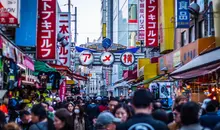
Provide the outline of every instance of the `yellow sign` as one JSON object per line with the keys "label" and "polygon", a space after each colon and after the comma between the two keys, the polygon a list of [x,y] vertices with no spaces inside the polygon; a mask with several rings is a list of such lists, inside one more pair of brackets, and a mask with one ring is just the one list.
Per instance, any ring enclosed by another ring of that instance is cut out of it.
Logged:
{"label": "yellow sign", "polygon": [[102,37],[106,38],[106,23],[103,23],[102,28]]}
{"label": "yellow sign", "polygon": [[174,12],[174,1],[172,0],[159,0],[159,32],[160,38],[159,40],[161,53],[166,53],[166,52],[174,49],[174,29],[175,29],[173,20],[171,20],[175,17]]}
{"label": "yellow sign", "polygon": [[66,80],[66,83],[67,85],[71,85],[75,83],[73,80]]}

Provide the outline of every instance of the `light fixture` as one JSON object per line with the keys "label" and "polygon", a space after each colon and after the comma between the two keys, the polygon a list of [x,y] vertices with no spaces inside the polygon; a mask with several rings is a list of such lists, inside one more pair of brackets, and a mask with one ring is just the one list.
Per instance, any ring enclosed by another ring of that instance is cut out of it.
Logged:
{"label": "light fixture", "polygon": [[26,70],[26,67],[18,63],[17,62],[17,66],[24,70]]}

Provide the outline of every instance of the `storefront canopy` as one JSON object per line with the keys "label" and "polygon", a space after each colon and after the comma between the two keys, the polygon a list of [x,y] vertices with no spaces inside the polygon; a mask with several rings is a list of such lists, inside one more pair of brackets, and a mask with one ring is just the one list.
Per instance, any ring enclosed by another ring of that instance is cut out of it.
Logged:
{"label": "storefront canopy", "polygon": [[154,81],[155,80],[156,80],[162,77],[163,76],[158,75],[160,76],[156,76],[152,78],[148,79],[136,84],[132,85],[132,86],[136,87],[142,85],[148,84]]}
{"label": "storefront canopy", "polygon": [[34,75],[38,75],[39,72],[57,72],[56,69],[55,69],[51,67],[47,64],[43,62],[39,61],[35,61],[34,66],[35,70]]}
{"label": "storefront canopy", "polygon": [[220,48],[217,48],[213,50],[208,52],[204,53],[201,55],[197,57],[188,63],[184,65],[172,73],[171,74],[172,77],[176,79],[187,79],[194,78],[211,73],[219,69],[220,69]]}

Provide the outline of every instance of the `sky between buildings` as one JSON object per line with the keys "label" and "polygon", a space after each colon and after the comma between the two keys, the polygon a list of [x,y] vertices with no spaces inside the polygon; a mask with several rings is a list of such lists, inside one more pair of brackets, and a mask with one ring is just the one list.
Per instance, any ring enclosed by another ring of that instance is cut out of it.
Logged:
{"label": "sky between buildings", "polygon": [[[101,0],[71,0],[71,4],[75,7],[77,7],[78,15],[77,28],[78,33],[77,45],[84,44],[86,43],[87,39],[88,36],[91,42],[92,41],[95,39],[97,40],[99,37],[101,33],[101,11],[100,13],[101,7]],[[68,11],[68,7],[63,5],[68,4],[68,0],[58,0],[60,6],[62,11],[64,12]],[[72,32],[74,36],[74,26],[73,28],[74,23],[72,23]],[[74,8],[71,8],[71,12],[74,13]]]}

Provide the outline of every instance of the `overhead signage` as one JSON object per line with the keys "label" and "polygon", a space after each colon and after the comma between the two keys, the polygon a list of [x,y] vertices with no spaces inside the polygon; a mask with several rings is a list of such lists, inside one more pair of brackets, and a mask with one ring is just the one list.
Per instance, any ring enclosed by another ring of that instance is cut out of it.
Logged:
{"label": "overhead signage", "polygon": [[139,0],[139,4],[138,13],[139,14],[138,19],[138,40],[141,41],[145,40],[145,12],[146,0]]}
{"label": "overhead signage", "polygon": [[84,51],[82,52],[81,52],[79,56],[79,60],[82,65],[87,66],[92,64],[94,60],[94,58],[93,54],[89,51]]}
{"label": "overhead signage", "polygon": [[52,60],[56,59],[56,7],[57,1],[55,0],[39,0],[38,3],[38,20],[37,45],[37,59],[40,60]]}
{"label": "overhead signage", "polygon": [[176,19],[176,23],[175,21],[176,25],[176,28],[189,28],[190,22],[190,18],[188,9],[189,5],[189,0],[177,0],[176,3],[176,16],[177,14]]}
{"label": "overhead signage", "polygon": [[20,0],[0,0],[0,24],[2,25],[13,26],[17,26],[19,23],[19,21],[20,17],[19,19],[20,13],[19,15],[20,11],[19,12],[20,8]]}
{"label": "overhead signage", "polygon": [[126,66],[128,66],[132,65],[135,61],[135,57],[133,53],[129,52],[126,52],[122,54],[121,57],[121,63]]}
{"label": "overhead signage", "polygon": [[72,44],[68,44],[70,43],[69,40],[70,39],[69,32],[69,13],[67,12],[60,12],[58,16],[59,18],[59,25],[58,32],[64,35],[64,38],[68,43],[66,46],[59,46],[58,49],[59,47],[58,52],[58,56],[59,60],[62,64],[64,66],[68,66],[69,68],[70,64],[70,60],[71,60],[70,56],[71,50],[70,51],[71,45]]}
{"label": "overhead signage", "polygon": [[100,61],[103,65],[108,66],[112,65],[114,62],[115,58],[113,54],[109,52],[103,52],[101,55]]}
{"label": "overhead signage", "polygon": [[158,0],[146,0],[146,34],[145,32],[146,36],[146,46],[149,47],[157,47],[158,45]]}

